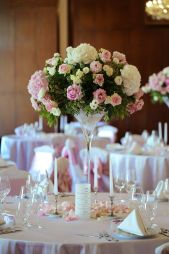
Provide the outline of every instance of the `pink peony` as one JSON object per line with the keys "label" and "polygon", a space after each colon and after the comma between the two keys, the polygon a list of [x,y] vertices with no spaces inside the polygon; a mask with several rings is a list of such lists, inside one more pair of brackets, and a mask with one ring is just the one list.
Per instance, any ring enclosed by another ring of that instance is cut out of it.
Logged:
{"label": "pink peony", "polygon": [[111,97],[111,102],[112,106],[116,106],[121,104],[122,103],[122,99],[121,96],[116,93],[114,93]]}
{"label": "pink peony", "polygon": [[113,54],[113,58],[118,59],[120,63],[126,64],[127,63],[126,60],[126,56],[124,54],[117,51],[114,51]]}
{"label": "pink peony", "polygon": [[82,95],[81,88],[79,85],[75,84],[72,85],[67,88],[67,98],[70,100],[77,100],[81,99]]}
{"label": "pink peony", "polygon": [[100,85],[98,86],[102,86],[104,82],[104,79],[103,74],[94,74],[94,82],[93,80],[94,83]]}
{"label": "pink peony", "polygon": [[98,61],[93,61],[92,63],[91,61],[90,68],[93,73],[97,73],[101,71],[102,69],[102,64]]}
{"label": "pink peony", "polygon": [[102,49],[100,54],[99,52],[99,56],[100,58],[104,63],[112,61],[111,60],[111,52],[107,50],[103,49]]}
{"label": "pink peony", "polygon": [[67,64],[61,64],[59,67],[58,72],[61,74],[65,74],[70,73],[71,66]]}
{"label": "pink peony", "polygon": [[48,81],[43,71],[39,70],[40,71],[37,71],[32,75],[30,81],[29,79],[28,87],[28,91],[32,96],[33,98],[38,100],[39,95],[40,91],[44,90],[45,92],[48,91]]}
{"label": "pink peony", "polygon": [[93,93],[94,98],[99,102],[97,103],[101,103],[105,101],[107,94],[106,96],[106,91],[103,89],[100,88],[98,89],[94,92]]}

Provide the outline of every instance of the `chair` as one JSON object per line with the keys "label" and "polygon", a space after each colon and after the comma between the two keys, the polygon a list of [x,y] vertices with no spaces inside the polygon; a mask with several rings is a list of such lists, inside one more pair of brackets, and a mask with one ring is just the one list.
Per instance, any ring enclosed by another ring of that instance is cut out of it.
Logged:
{"label": "chair", "polygon": [[51,176],[53,169],[53,161],[55,154],[55,150],[54,148],[50,146],[44,145],[45,146],[40,146],[35,148],[34,151],[35,154],[33,160],[30,170],[31,171],[29,171],[33,178],[33,175],[38,173],[45,174],[46,174],[47,171],[49,177]]}
{"label": "chair", "polygon": [[10,195],[12,196],[19,195],[21,187],[22,186],[26,184],[26,180],[27,180],[29,174],[28,173],[28,172],[14,168],[9,167],[7,168],[1,169],[0,172],[0,176],[8,176],[8,177],[10,181],[11,190],[9,194]]}
{"label": "chair", "polygon": [[159,246],[155,249],[155,254],[169,254],[169,243],[164,243],[166,244],[163,244]]}
{"label": "chair", "polygon": [[117,128],[110,125],[103,125],[105,126],[98,127],[97,130],[97,135],[100,137],[105,137],[110,138],[112,143],[114,143],[116,140],[116,138],[118,130]]}

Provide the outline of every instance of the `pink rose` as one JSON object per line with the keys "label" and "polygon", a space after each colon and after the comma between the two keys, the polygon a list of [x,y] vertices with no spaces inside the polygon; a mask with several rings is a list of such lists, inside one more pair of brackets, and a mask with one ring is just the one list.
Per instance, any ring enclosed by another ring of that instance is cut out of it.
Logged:
{"label": "pink rose", "polygon": [[52,108],[57,107],[58,106],[56,102],[51,100],[51,97],[47,94],[42,100],[42,102],[48,112],[51,112]]}
{"label": "pink rose", "polygon": [[111,97],[111,102],[112,106],[116,106],[121,104],[122,100],[121,96],[116,93],[114,93]]}
{"label": "pink rose", "polygon": [[90,63],[90,68],[93,73],[97,73],[101,71],[102,69],[102,64],[98,61],[94,61]]}
{"label": "pink rose", "polygon": [[136,100],[135,103],[129,103],[127,106],[127,111],[131,114],[135,113],[137,111],[141,110],[144,104],[144,102],[141,98],[141,100]]}
{"label": "pink rose", "polygon": [[123,54],[117,51],[114,51],[113,54],[113,58],[117,58],[118,59],[120,63],[126,64],[127,63],[126,60],[126,56]]}
{"label": "pink rose", "polygon": [[46,61],[47,64],[51,65],[55,65],[56,61],[56,58],[54,57],[52,58],[51,58],[47,60]]}
{"label": "pink rose", "polygon": [[99,52],[99,56],[100,58],[104,63],[112,61],[111,60],[111,52],[107,50],[103,49],[102,49],[100,54]]}
{"label": "pink rose", "polygon": [[61,64],[59,67],[58,71],[61,75],[62,74],[70,73],[70,69],[71,69],[70,65],[66,64]]}
{"label": "pink rose", "polygon": [[103,74],[94,74],[94,82],[93,80],[94,83],[100,85],[98,86],[102,86],[104,82],[104,79]]}
{"label": "pink rose", "polygon": [[48,81],[43,71],[39,70],[40,71],[37,71],[32,75],[30,81],[29,79],[28,88],[28,92],[31,94],[33,98],[38,100],[38,96],[41,89],[42,91],[42,88],[45,92],[48,91]]}
{"label": "pink rose", "polygon": [[139,89],[139,90],[136,94],[135,92],[135,97],[136,99],[140,99],[144,94],[145,93],[141,90],[143,89]]}
{"label": "pink rose", "polygon": [[106,96],[106,91],[103,89],[100,88],[98,89],[94,92],[93,93],[94,98],[99,102],[97,103],[101,103],[105,101],[107,94]]}
{"label": "pink rose", "polygon": [[82,96],[81,87],[79,85],[75,84],[72,85],[67,88],[67,98],[70,100],[79,100]]}

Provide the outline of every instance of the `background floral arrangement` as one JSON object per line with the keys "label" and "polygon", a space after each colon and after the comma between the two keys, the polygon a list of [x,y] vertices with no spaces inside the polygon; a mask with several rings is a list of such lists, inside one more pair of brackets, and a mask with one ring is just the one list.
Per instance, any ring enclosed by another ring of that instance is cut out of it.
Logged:
{"label": "background floral arrangement", "polygon": [[37,71],[32,75],[28,85],[28,91],[31,95],[31,100],[33,108],[38,111],[43,117],[47,118],[49,126],[52,126],[61,114],[69,114],[73,115],[78,114],[81,109],[87,114],[92,114],[104,112],[104,118],[107,122],[114,118],[123,118],[141,109],[144,103],[141,97],[144,94],[140,88],[141,77],[138,69],[134,66],[127,63],[125,55],[116,51],[112,53],[107,50],[102,48],[97,52],[95,48],[89,44],[83,43],[75,48],[69,47],[66,49],[67,53],[67,57],[63,60],[59,53],[55,53],[53,57],[47,60],[44,69]]}
{"label": "background floral arrangement", "polygon": [[169,67],[167,67],[163,69],[163,70],[156,74],[151,75],[148,80],[148,82],[144,87],[143,85],[142,90],[146,93],[150,93],[151,98],[154,103],[158,102],[163,103],[164,101],[166,104],[168,100],[169,102]]}

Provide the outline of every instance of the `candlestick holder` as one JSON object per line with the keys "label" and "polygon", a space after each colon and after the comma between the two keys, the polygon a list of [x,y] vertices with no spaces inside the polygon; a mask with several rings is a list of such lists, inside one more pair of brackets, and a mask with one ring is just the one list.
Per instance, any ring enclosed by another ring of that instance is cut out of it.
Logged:
{"label": "candlestick holder", "polygon": [[97,199],[98,187],[94,187],[94,203],[96,204],[97,203]]}
{"label": "candlestick holder", "polygon": [[60,195],[56,194],[54,195],[55,199],[55,208],[54,215],[58,215],[57,216],[59,215],[57,207],[58,201],[58,196]]}
{"label": "candlestick holder", "polygon": [[113,211],[113,204],[114,196],[112,195],[109,196],[110,200],[111,211],[110,216],[113,217],[114,216]]}

